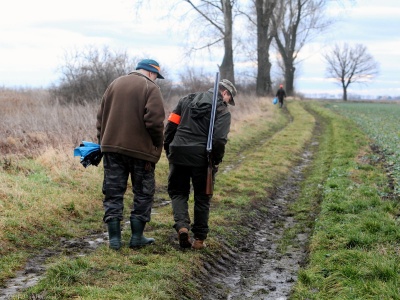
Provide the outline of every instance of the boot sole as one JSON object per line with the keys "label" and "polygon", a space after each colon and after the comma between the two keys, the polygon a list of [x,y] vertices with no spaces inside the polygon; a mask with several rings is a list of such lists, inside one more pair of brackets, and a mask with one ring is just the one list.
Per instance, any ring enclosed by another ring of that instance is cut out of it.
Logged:
{"label": "boot sole", "polygon": [[181,248],[190,248],[192,246],[189,240],[189,234],[185,232],[181,232],[179,235],[179,244]]}

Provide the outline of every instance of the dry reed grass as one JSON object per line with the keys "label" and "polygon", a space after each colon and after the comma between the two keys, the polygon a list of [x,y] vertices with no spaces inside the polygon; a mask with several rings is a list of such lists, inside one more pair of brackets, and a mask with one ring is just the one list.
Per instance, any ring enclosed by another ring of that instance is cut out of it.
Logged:
{"label": "dry reed grass", "polygon": [[[0,153],[3,157],[14,156],[20,156],[36,158],[43,152],[50,148],[72,155],[72,149],[78,145],[83,140],[96,141],[96,114],[99,103],[87,103],[83,105],[62,105],[50,98],[50,94],[45,90],[16,90],[0,89]],[[251,120],[258,117],[260,110],[268,110],[272,112],[268,107],[271,103],[264,98],[260,98],[250,95],[240,95],[236,97],[236,107],[231,107],[232,117],[232,132],[239,130],[242,119]],[[178,101],[177,98],[167,102],[165,109],[167,117]]]}
{"label": "dry reed grass", "polygon": [[51,147],[57,149],[70,149],[75,145],[79,144],[82,140],[94,140],[96,136],[95,123],[95,118],[97,107],[97,103],[88,103],[84,105],[61,105],[52,99],[46,90],[15,91],[5,90],[0,90],[0,109],[1,113],[0,124],[0,153],[3,155],[12,155],[32,157],[36,157],[45,149]]}

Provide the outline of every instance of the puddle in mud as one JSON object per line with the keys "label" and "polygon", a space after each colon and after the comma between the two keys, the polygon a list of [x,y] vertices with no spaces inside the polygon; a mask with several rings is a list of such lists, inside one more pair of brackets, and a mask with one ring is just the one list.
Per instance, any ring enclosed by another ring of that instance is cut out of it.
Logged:
{"label": "puddle in mud", "polygon": [[35,285],[42,277],[46,269],[45,264],[46,264],[46,260],[52,257],[63,254],[75,257],[85,255],[91,252],[101,245],[107,242],[108,238],[107,233],[98,233],[100,234],[95,234],[82,238],[69,240],[62,238],[60,241],[60,245],[55,249],[46,249],[29,260],[23,270],[16,272],[15,277],[9,280],[5,283],[5,287],[0,289],[0,299],[2,300],[11,299],[11,297],[24,290]]}
{"label": "puddle in mud", "polygon": [[[24,269],[17,272],[13,278],[5,282],[5,286],[0,288],[0,300],[7,300],[26,289],[35,285],[42,277],[46,270],[46,262],[49,258],[61,255],[66,255],[72,258],[82,256],[92,252],[100,246],[104,244],[108,244],[108,232],[103,232],[86,236],[86,237],[68,240],[64,238],[61,238],[57,249],[46,249],[42,251],[37,255],[29,260],[26,264]],[[170,204],[170,202],[162,199],[154,204],[153,208],[161,207]],[[129,221],[123,225],[123,229],[130,226]]]}

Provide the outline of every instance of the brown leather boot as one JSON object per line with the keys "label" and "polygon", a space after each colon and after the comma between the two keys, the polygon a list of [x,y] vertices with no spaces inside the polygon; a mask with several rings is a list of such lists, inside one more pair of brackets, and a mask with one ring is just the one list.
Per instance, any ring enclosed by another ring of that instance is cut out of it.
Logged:
{"label": "brown leather boot", "polygon": [[178,236],[179,244],[181,248],[189,248],[193,245],[190,242],[190,238],[189,236],[188,229],[183,227],[178,232]]}
{"label": "brown leather boot", "polygon": [[204,240],[196,239],[195,239],[192,244],[192,248],[196,250],[200,250],[204,248],[206,248],[206,243],[205,245]]}

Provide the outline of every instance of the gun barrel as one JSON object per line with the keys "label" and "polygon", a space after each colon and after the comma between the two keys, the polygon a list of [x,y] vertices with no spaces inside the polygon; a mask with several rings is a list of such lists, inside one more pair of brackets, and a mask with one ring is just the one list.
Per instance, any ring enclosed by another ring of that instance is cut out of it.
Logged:
{"label": "gun barrel", "polygon": [[220,76],[219,72],[216,72],[216,76],[214,84],[213,95],[212,104],[212,108],[211,113],[209,130],[208,135],[207,145],[206,149],[209,154],[212,150],[212,142],[214,126],[216,110],[218,95],[218,88]]}

